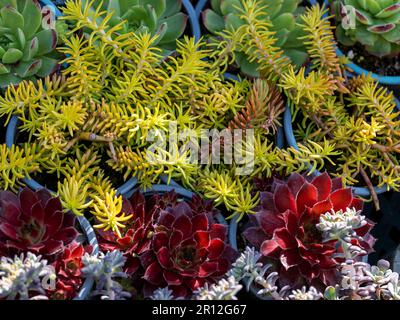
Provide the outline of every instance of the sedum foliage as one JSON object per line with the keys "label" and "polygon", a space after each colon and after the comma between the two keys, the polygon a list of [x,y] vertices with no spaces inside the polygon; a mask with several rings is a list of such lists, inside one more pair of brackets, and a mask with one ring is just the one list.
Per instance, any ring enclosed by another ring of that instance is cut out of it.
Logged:
{"label": "sedum foliage", "polygon": [[[366,98],[362,83],[371,84],[371,80],[353,80],[348,86],[360,88],[350,94],[339,61],[335,55],[332,31],[323,16],[324,10],[317,6],[307,10],[298,20],[305,33],[302,38],[309,54],[314,60],[313,70],[307,75],[304,69],[297,70],[276,43],[275,35],[257,0],[242,0],[238,16],[242,23],[238,28],[224,31],[223,40],[218,45],[195,41],[187,37],[177,42],[175,54],[165,56],[157,44],[160,35],[126,30],[125,21],[117,22],[111,12],[103,11],[101,5],[95,9],[79,0],[66,2],[63,19],[67,20],[71,31],[64,39],[64,46],[58,49],[65,55],[63,74],[36,81],[24,81],[17,87],[9,86],[0,100],[0,116],[5,116],[8,122],[12,115],[17,115],[20,121],[19,128],[23,140],[10,150],[3,147],[1,155],[2,177],[2,188],[17,188],[23,177],[34,177],[40,172],[58,181],[57,190],[65,208],[79,215],[90,212],[94,215],[96,227],[119,233],[132,218],[123,212],[122,198],[117,194],[116,186],[134,176],[144,189],[158,182],[162,175],[181,182],[184,186],[202,194],[227,208],[231,215],[239,217],[252,213],[259,201],[258,194],[253,192],[252,178],[269,177],[276,173],[284,176],[293,172],[301,172],[310,168],[320,170],[327,164],[335,164],[349,157],[342,151],[344,139],[331,138],[330,133],[318,128],[318,124],[334,126],[341,121],[347,124],[349,118],[343,110],[346,96],[350,105],[360,105],[369,110],[369,102],[385,98],[379,88],[370,88],[377,96]],[[305,111],[301,141],[299,148],[277,149],[273,137],[280,125],[285,102],[282,90],[287,94],[293,109]],[[245,54],[259,65],[261,79],[237,81],[225,80],[223,75],[235,57],[237,51]],[[221,130],[235,138],[238,130],[249,129],[229,151]],[[342,167],[348,181],[355,183],[356,160]],[[202,140],[221,141],[220,149],[203,150]],[[389,100],[382,100],[382,112],[386,114],[392,106]],[[386,170],[384,182],[391,186],[398,181],[394,174],[390,183]],[[221,150],[231,157],[231,162],[222,163]],[[204,133],[204,129],[214,129],[218,135]],[[178,137],[175,132],[186,133]]]}
{"label": "sedum foliage", "polygon": [[[255,3],[260,22],[265,21],[269,22],[263,25],[271,31],[271,36],[276,39],[276,46],[283,49],[286,56],[289,57],[294,64],[301,66],[305,63],[308,57],[303,43],[300,39],[304,32],[298,24],[300,15],[304,11],[304,7],[299,6],[301,1],[297,0],[261,0]],[[207,29],[213,34],[218,36],[225,30],[235,30],[239,29],[246,24],[246,19],[241,15],[248,10],[252,3],[239,0],[229,1],[216,0],[211,2],[211,9],[206,9],[203,13],[203,22]],[[237,63],[243,73],[253,76],[258,76],[258,62],[249,62],[248,57],[245,53],[237,51],[235,54]]]}
{"label": "sedum foliage", "polygon": [[[329,88],[329,80],[321,72],[312,72],[305,79],[303,72],[291,77],[285,78],[282,85],[286,88],[294,108],[298,108],[299,113],[295,119],[301,119],[295,132],[299,141],[312,140],[316,143],[322,143],[327,140],[335,145],[337,154],[330,160],[336,164],[330,170],[343,178],[347,185],[366,185],[372,190],[372,183],[380,187],[385,185],[396,190],[400,187],[399,172],[399,159],[398,155],[400,144],[398,132],[400,124],[398,118],[400,114],[398,110],[392,93],[385,88],[381,87],[370,77],[359,77],[349,80],[348,85],[350,89],[347,95],[334,90],[334,84]],[[314,84],[305,88],[298,85],[303,81]]]}
{"label": "sedum foliage", "polygon": [[[187,20],[187,15],[180,11],[182,6],[181,0],[111,0],[107,1],[93,0],[82,0],[83,10],[88,11],[94,18],[97,14],[96,11],[99,6],[110,15],[109,26],[113,27],[121,23],[122,27],[117,34],[123,34],[133,32],[137,34],[146,33],[157,36],[156,44],[164,49],[173,50],[176,48],[176,40],[180,38],[185,29]],[[75,5],[70,2],[69,6]],[[97,22],[102,19],[96,19]]]}

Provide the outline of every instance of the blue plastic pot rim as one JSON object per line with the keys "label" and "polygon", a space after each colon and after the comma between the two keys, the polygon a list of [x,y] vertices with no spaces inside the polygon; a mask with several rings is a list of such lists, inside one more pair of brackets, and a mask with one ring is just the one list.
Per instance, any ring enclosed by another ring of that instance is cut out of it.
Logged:
{"label": "blue plastic pot rim", "polygon": [[[11,118],[7,127],[6,134],[6,147],[11,148],[15,141],[16,137],[17,128],[19,120],[17,116],[13,115]],[[117,188],[118,194],[125,194],[132,190],[136,186],[139,181],[135,178],[131,178],[126,182]],[[54,191],[50,190],[33,179],[24,178],[22,181],[33,190],[47,189],[54,194]]]}
{"label": "blue plastic pot rim", "polygon": [[[76,217],[89,243],[93,249],[93,255],[97,255],[99,251],[98,242],[94,231],[92,227],[87,219],[83,217]],[[10,121],[7,127],[6,136],[6,144],[9,149],[12,146],[15,138],[17,128],[18,118],[17,116],[13,116]],[[94,282],[92,278],[86,278],[78,294],[73,300],[83,300],[88,297]],[[34,190],[38,190],[46,188],[34,180],[25,178],[23,181],[27,186]]]}
{"label": "blue plastic pot rim", "polygon": [[[81,216],[77,218],[79,223],[87,238],[88,242],[92,247],[93,248],[92,255],[98,255],[99,251],[99,247],[97,239],[94,231],[91,225],[85,217]],[[73,300],[84,300],[89,297],[91,291],[93,286],[94,280],[92,277],[88,277],[90,278],[86,278],[78,294]]]}
{"label": "blue plastic pot rim", "polygon": [[[359,75],[371,75],[371,77],[377,80],[380,84],[391,85],[400,85],[400,76],[387,76],[379,75],[370,71],[367,70],[359,66],[353,62],[351,62],[346,65],[356,74]],[[340,58],[340,56],[344,56],[343,52],[338,48],[336,48],[336,53]],[[309,2],[313,5],[317,4],[316,0],[309,0]],[[330,3],[326,0],[324,0],[324,4],[328,7]],[[324,16],[325,17],[329,16],[329,15],[328,11]]]}
{"label": "blue plastic pot rim", "polygon": [[[169,185],[165,184],[157,184],[152,186],[148,188],[137,188],[131,191],[127,196],[128,198],[132,196],[134,192],[139,191],[145,195],[150,195],[156,193],[161,193],[174,192],[186,200],[191,200],[195,193],[188,190],[181,186],[173,180],[171,178],[171,182]],[[220,212],[216,217],[219,223],[226,225],[228,224]],[[169,177],[165,176],[161,176],[161,180],[165,180]],[[229,240],[229,235],[228,238]]]}
{"label": "blue plastic pot rim", "polygon": [[[289,105],[287,106],[284,113],[284,131],[287,142],[289,146],[299,150],[293,130],[292,123],[292,117]],[[371,196],[369,189],[365,187],[351,187],[355,195],[362,197],[367,197]],[[382,187],[374,187],[376,194],[381,194],[389,190],[387,185],[383,185]],[[400,101],[396,98],[394,98],[396,102],[397,109],[400,111]],[[317,169],[313,172],[317,175],[322,174]]]}
{"label": "blue plastic pot rim", "polygon": [[200,26],[198,18],[196,14],[196,12],[193,6],[189,0],[182,0],[182,3],[189,17],[192,33],[197,43],[200,40],[201,36]]}
{"label": "blue plastic pot rim", "polygon": [[56,17],[58,17],[62,15],[61,12],[53,2],[49,0],[40,0],[40,4],[41,2],[43,8],[43,6],[47,6],[51,8]]}

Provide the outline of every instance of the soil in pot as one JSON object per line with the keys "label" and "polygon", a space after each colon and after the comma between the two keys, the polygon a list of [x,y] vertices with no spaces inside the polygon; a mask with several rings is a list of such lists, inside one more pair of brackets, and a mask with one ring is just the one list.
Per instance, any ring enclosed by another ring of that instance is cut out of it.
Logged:
{"label": "soil in pot", "polygon": [[400,55],[396,55],[392,57],[384,57],[380,58],[376,56],[369,54],[362,45],[358,43],[351,47],[347,47],[342,45],[338,43],[339,48],[345,55],[349,57],[351,61],[363,68],[377,74],[384,76],[400,76]]}
{"label": "soil in pot", "polygon": [[374,247],[376,251],[369,255],[369,262],[372,264],[376,264],[379,259],[386,259],[392,263],[397,249],[400,243],[400,209],[398,204],[400,203],[400,193],[398,192],[391,191],[378,196],[379,198],[381,209],[380,211],[376,211],[372,203],[365,203],[363,214],[376,223],[371,233],[377,240],[377,241]]}

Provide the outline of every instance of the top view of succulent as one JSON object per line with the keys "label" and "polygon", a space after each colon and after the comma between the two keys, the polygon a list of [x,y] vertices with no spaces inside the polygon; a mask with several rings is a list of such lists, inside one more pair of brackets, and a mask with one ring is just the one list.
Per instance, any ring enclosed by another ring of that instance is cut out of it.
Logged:
{"label": "top view of succulent", "polygon": [[[346,46],[351,46],[358,42],[362,44],[370,54],[380,57],[396,54],[400,52],[400,1],[396,0],[339,0],[333,2],[333,7],[335,11],[338,24],[336,31],[336,36],[339,42]],[[348,21],[349,25],[344,24],[343,21]]]}
{"label": "top view of succulent", "polygon": [[89,5],[93,11],[102,3],[102,8],[111,14],[111,18],[108,22],[111,28],[124,21],[123,28],[118,32],[122,34],[130,32],[147,32],[153,35],[158,35],[158,45],[163,48],[174,50],[176,47],[175,41],[182,35],[185,29],[187,20],[187,15],[181,12],[182,5],[181,0],[114,0],[102,1],[98,0],[92,1],[83,0],[83,6]]}
{"label": "top view of succulent", "polygon": [[[258,3],[261,5],[265,21],[270,21],[270,31],[275,33],[274,38],[278,39],[274,46],[282,48],[284,52],[295,64],[300,66],[304,64],[308,56],[303,43],[299,38],[304,35],[302,29],[297,25],[300,15],[304,12],[304,8],[300,6],[301,0],[263,0]],[[245,22],[240,17],[241,0],[224,1],[222,0],[213,0],[211,3],[211,9],[206,9],[203,13],[203,21],[205,26],[212,34],[216,35],[225,29],[237,29]],[[236,54],[236,62],[241,68],[242,72],[251,76],[257,76],[257,62],[249,62],[245,54]]]}
{"label": "top view of succulent", "polygon": [[47,16],[42,16],[41,9],[37,1],[29,0],[25,1],[17,0],[0,0],[0,87],[5,87],[11,84],[17,84],[24,79],[29,79],[35,77],[44,77],[54,72],[57,67],[58,63],[53,54],[58,39],[56,30],[50,28],[51,24],[47,25]]}

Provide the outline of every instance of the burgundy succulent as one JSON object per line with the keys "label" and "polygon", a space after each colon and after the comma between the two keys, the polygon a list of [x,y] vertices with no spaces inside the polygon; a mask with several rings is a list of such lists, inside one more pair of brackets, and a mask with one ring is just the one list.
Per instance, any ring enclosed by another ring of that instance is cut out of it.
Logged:
{"label": "burgundy succulent", "polygon": [[226,243],[226,225],[215,223],[211,215],[209,202],[198,205],[200,198],[196,197],[192,203],[181,202],[174,206],[170,206],[160,212],[155,229],[155,233],[152,239],[151,249],[140,257],[142,265],[145,270],[144,278],[147,282],[145,286],[145,295],[151,294],[155,288],[168,286],[173,291],[175,296],[185,297],[206,283],[213,283],[222,277],[229,269],[233,260],[236,256],[236,252]]}
{"label": "burgundy succulent", "polygon": [[75,241],[65,248],[65,250],[61,256],[53,263],[57,277],[55,289],[47,292],[48,296],[53,300],[69,300],[75,298],[82,286],[83,282],[81,271],[82,267],[83,267],[82,258],[85,253],[91,253],[92,249],[91,247],[85,247]]}
{"label": "burgundy succulent", "polygon": [[59,198],[50,196],[52,195],[44,189],[34,192],[28,188],[24,188],[16,195],[8,191],[0,191],[0,250],[3,254],[12,255],[17,253],[29,251],[44,256],[48,259],[53,255],[62,252],[64,247],[76,239],[78,233],[74,226],[75,222],[75,216],[71,213],[63,213],[62,206]]}
{"label": "burgundy succulent", "polygon": [[[272,185],[271,192],[261,192],[261,204],[256,215],[252,217],[252,225],[244,231],[244,235],[249,242],[258,249],[265,257],[277,259],[281,281],[292,286],[300,285],[305,282],[315,285],[331,285],[335,283],[336,277],[336,267],[338,263],[333,254],[338,252],[334,242],[323,242],[322,235],[316,226],[321,215],[332,210],[337,211],[349,208],[362,209],[363,203],[361,199],[354,198],[351,189],[342,187],[342,182],[340,178],[332,179],[325,173],[309,181],[299,174],[292,174],[287,182],[276,179]],[[372,224],[368,223],[366,226],[355,231],[361,236],[363,236],[371,230]],[[367,251],[371,250],[367,242],[359,244]]]}
{"label": "burgundy succulent", "polygon": [[132,214],[133,218],[129,222],[128,227],[121,237],[111,231],[106,232],[100,229],[96,230],[100,236],[99,241],[100,248],[105,251],[121,250],[127,258],[125,266],[125,271],[130,274],[135,274],[140,266],[139,256],[150,249],[151,245],[151,239],[154,232],[154,220],[160,210],[165,208],[170,205],[174,205],[177,201],[177,195],[173,192],[164,194],[163,196],[155,195],[146,201],[142,193],[137,190],[129,200],[124,199],[122,211],[128,215]]}

